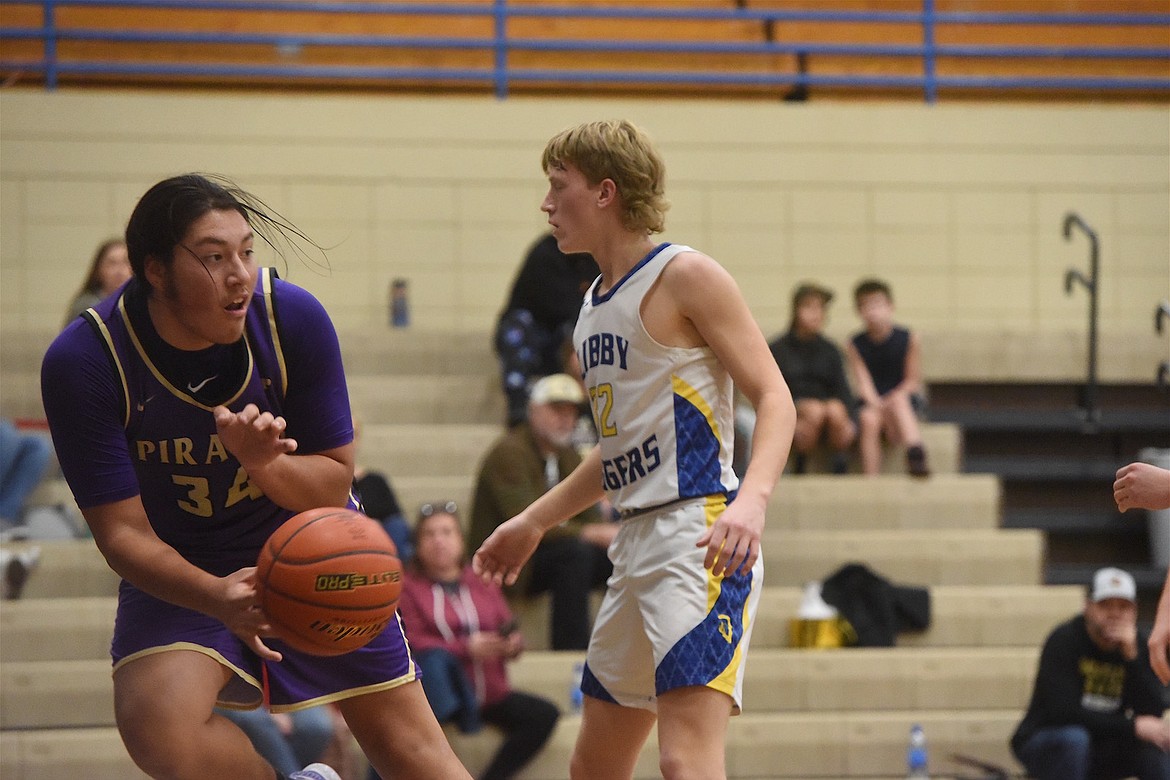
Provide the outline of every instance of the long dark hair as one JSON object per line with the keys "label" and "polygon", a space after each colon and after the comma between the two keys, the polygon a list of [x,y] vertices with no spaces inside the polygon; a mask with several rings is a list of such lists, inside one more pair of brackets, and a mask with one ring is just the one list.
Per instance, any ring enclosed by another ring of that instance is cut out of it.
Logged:
{"label": "long dark hair", "polygon": [[92,258],[87,275],[79,292],[84,293],[96,294],[100,292],[101,283],[100,276],[100,264],[106,254],[115,247],[126,245],[122,237],[114,237],[103,241],[98,247]]}
{"label": "long dark hair", "polygon": [[132,269],[139,282],[149,290],[150,286],[145,274],[146,260],[153,258],[168,268],[173,263],[174,251],[195,221],[213,210],[230,210],[238,212],[259,236],[283,258],[286,247],[313,264],[320,264],[309,255],[323,253],[322,248],[258,198],[246,192],[224,177],[210,174],[188,173],[163,180],[150,188],[138,201],[127,224],[125,240]]}

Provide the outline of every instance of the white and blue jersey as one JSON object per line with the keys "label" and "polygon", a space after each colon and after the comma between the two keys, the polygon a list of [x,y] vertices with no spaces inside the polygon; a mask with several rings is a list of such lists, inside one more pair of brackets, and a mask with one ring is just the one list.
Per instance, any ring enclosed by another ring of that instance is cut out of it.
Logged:
{"label": "white and blue jersey", "polygon": [[669,347],[654,340],[645,329],[640,313],[643,300],[670,261],[690,247],[662,243],[603,295],[598,293],[599,279],[588,292],[575,331],[575,343],[600,437],[604,488],[624,520],[609,553],[613,567],[588,650],[582,689],[590,697],[656,712],[658,696],[677,687],[704,686],[729,695],[734,713],[740,711],[746,657],[763,577],[762,555],[750,571],[723,577],[703,567],[706,550],[695,543],[721,517],[739,486],[732,466],[733,434],[733,385],[729,374],[709,347]]}
{"label": "white and blue jersey", "polygon": [[640,315],[641,303],[668,263],[681,252],[694,251],[683,245],[663,244],[653,250],[607,292],[599,294],[600,277],[588,291],[573,336],[599,434],[605,491],[615,508],[626,515],[683,499],[734,493],[739,481],[732,468],[733,440],[733,386],[730,376],[709,347],[673,347],[658,343],[647,333]]}

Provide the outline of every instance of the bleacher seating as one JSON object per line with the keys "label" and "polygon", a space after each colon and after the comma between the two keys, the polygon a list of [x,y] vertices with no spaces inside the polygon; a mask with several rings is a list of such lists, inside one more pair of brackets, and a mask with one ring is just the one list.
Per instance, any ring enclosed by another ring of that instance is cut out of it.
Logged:
{"label": "bleacher seating", "polygon": [[[1039,645],[1049,628],[1078,609],[1083,596],[1080,588],[1043,586],[1044,537],[1035,531],[1000,531],[1002,490],[994,476],[962,474],[962,432],[956,424],[927,423],[936,474],[925,481],[902,476],[900,452],[886,452],[891,472],[879,477],[785,476],[770,505],[765,541],[766,582],[749,659],[747,713],[733,720],[729,733],[729,773],[733,778],[876,777],[898,774],[910,722],[924,724],[942,772],[947,754],[957,751],[1011,766],[1006,741],[1024,705]],[[0,605],[0,773],[7,779],[138,777],[113,726],[108,648],[118,582],[91,540],[40,542],[42,557],[20,600]],[[422,333],[341,334],[354,405],[362,422],[360,462],[388,473],[407,512],[424,499],[453,498],[468,507],[478,458],[497,434],[503,408],[487,335]],[[895,583],[928,586],[932,597],[932,625],[923,632],[900,634],[896,648],[813,651],[788,649],[788,621],[795,615],[804,581],[823,578],[846,562],[863,561]],[[548,651],[548,597],[512,598],[530,649],[513,670],[515,683],[566,704],[570,671],[579,654]],[[543,753],[523,775],[526,780],[564,778],[579,719],[569,713]],[[448,727],[449,737],[470,768],[482,768],[500,738],[492,730],[466,736]],[[5,375],[36,377],[37,350],[5,345]],[[636,777],[657,777],[657,747],[652,739],[639,761]],[[38,501],[68,501],[67,490],[58,479],[38,490]],[[31,379],[11,385],[27,396],[36,386]],[[6,396],[4,405],[33,402]]]}

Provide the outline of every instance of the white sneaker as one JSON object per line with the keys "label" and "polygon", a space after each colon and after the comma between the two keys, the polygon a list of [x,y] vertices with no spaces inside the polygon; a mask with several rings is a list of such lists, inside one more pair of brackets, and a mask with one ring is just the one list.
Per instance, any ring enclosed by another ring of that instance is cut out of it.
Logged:
{"label": "white sneaker", "polygon": [[313,763],[300,770],[289,775],[288,780],[341,780],[340,776],[333,768],[321,763]]}

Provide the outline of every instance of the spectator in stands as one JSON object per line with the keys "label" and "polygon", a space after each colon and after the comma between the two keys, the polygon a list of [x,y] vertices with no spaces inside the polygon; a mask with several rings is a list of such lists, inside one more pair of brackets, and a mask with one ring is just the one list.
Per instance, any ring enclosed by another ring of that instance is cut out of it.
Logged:
{"label": "spectator in stands", "polygon": [[216,712],[236,724],[251,740],[257,752],[277,770],[287,776],[297,772],[303,767],[321,761],[327,748],[335,736],[335,722],[327,704],[287,713],[272,713],[264,707],[251,710],[238,710],[217,708]]}
{"label": "spectator in stands", "polygon": [[1075,780],[1124,778],[1136,776],[1141,780],[1167,780],[1170,776],[1170,727],[1163,719],[1162,687],[1151,671],[1137,622],[1136,585],[1132,575],[1118,568],[1102,568],[1095,573],[1083,613],[1055,628],[1044,643],[1029,707],[1011,740],[1012,750],[1034,779],[1043,780]]}
{"label": "spectator in stands", "polygon": [[[520,512],[568,475],[583,459],[571,442],[578,419],[578,406],[586,397],[577,379],[563,373],[542,378],[534,385],[528,402],[528,419],[502,435],[487,452],[480,465],[475,490],[469,539],[475,549],[502,523]],[[613,569],[606,552],[617,532],[617,523],[607,522],[600,505],[591,506],[545,535],[514,588],[516,592],[529,595],[552,591],[551,646],[557,650],[586,650],[591,629],[589,594],[592,589],[603,587]]]}
{"label": "spectator in stands", "polygon": [[439,722],[456,721],[464,732],[476,732],[481,721],[502,729],[505,739],[480,777],[484,780],[501,780],[515,776],[542,748],[552,733],[560,713],[556,705],[544,698],[511,689],[506,667],[523,652],[523,640],[500,588],[477,577],[468,563],[465,542],[454,502],[422,505],[414,530],[416,553],[412,567],[406,569],[399,609],[422,676],[424,690]]}
{"label": "spectator in stands", "polygon": [[[408,564],[413,554],[413,544],[410,528],[387,476],[379,471],[368,469],[359,462],[355,462],[354,477],[354,487],[365,514],[380,521],[397,548],[399,558],[403,565]],[[361,424],[355,414],[353,420],[355,450],[360,451]]]}
{"label": "spectator in stands", "polygon": [[556,240],[548,233],[531,246],[513,284],[509,299],[499,318],[495,335],[495,347],[500,363],[503,388],[507,401],[507,422],[510,427],[525,418],[529,385],[535,378],[560,372],[562,368],[560,350],[565,339],[571,335],[586,290],[599,273],[597,263],[587,254],[564,254],[558,249]]}
{"label": "spectator in stands", "polygon": [[[1157,511],[1170,509],[1170,471],[1147,463],[1135,462],[1125,466],[1117,472],[1114,487],[1114,497],[1119,511],[1124,512],[1132,508],[1137,508]],[[1156,611],[1155,623],[1147,642],[1151,665],[1163,685],[1170,685],[1170,569],[1166,579]]]}
{"label": "spectator in stands", "polygon": [[888,284],[876,279],[867,279],[858,284],[854,292],[855,306],[866,328],[853,336],[846,349],[861,405],[859,412],[859,446],[863,472],[868,475],[879,474],[881,466],[881,441],[883,433],[892,441],[905,445],[908,471],[912,476],[925,477],[930,475],[918,421],[918,410],[924,407],[920,366],[920,344],[917,334],[895,324],[893,297]]}
{"label": "spectator in stands", "polygon": [[48,439],[39,435],[20,432],[9,418],[0,418],[0,532],[9,535],[20,526],[27,498],[37,487],[44,475],[51,456],[51,447]]}
{"label": "spectator in stands", "polygon": [[586,389],[582,377],[582,371],[580,361],[570,335],[565,341],[562,347],[561,371],[576,380],[581,389],[582,402],[578,406],[578,417],[572,437],[573,445],[583,457],[599,442],[599,436]]}
{"label": "spectator in stands", "polygon": [[120,238],[112,238],[101,243],[92,258],[86,278],[81,288],[70,303],[65,321],[65,325],[125,284],[131,278],[132,272],[125,241]]}
{"label": "spectator in stands", "polygon": [[833,292],[815,283],[802,283],[793,291],[790,329],[783,335],[769,343],[769,348],[789,386],[796,406],[797,420],[793,445],[795,474],[806,472],[808,455],[824,439],[832,451],[832,472],[842,474],[848,471],[847,451],[857,438],[857,427],[854,419],[855,401],[845,373],[843,357],[837,346],[823,334],[828,304],[833,300]]}

